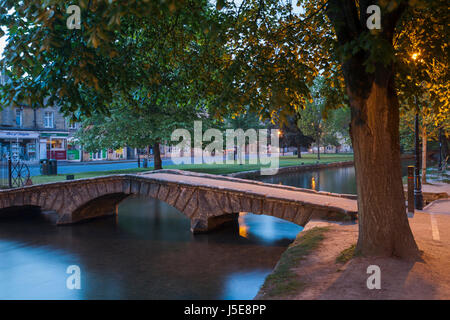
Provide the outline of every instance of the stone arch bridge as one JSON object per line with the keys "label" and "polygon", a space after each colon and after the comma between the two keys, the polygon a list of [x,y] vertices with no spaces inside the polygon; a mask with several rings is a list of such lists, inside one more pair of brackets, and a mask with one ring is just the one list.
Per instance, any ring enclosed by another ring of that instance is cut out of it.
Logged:
{"label": "stone arch bridge", "polygon": [[190,219],[192,232],[206,232],[226,222],[236,218],[239,212],[249,212],[268,215],[287,220],[303,226],[312,218],[322,218],[334,220],[355,219],[357,212],[356,196],[335,194],[235,178],[175,170],[159,170],[146,173],[136,174],[114,175],[44,184],[0,191],[0,217],[5,211],[16,212],[27,207],[37,207],[44,211],[55,211],[58,215],[57,225],[74,223],[93,218],[116,214],[118,205],[122,200],[131,195],[145,195],[161,200],[176,208]]}

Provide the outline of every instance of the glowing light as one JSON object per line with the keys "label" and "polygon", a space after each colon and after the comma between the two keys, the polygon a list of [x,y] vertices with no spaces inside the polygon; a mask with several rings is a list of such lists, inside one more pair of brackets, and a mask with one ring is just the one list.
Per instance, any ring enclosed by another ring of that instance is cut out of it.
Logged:
{"label": "glowing light", "polygon": [[241,212],[240,211],[238,220],[239,226],[239,235],[242,237],[247,238],[248,236],[248,231],[249,227],[245,224],[245,221],[243,217],[248,213],[246,212]]}
{"label": "glowing light", "polygon": [[415,60],[419,57],[420,53],[416,53],[412,54],[412,59]]}
{"label": "glowing light", "polygon": [[239,225],[239,235],[242,237],[247,238],[248,236],[248,227],[245,225]]}
{"label": "glowing light", "polygon": [[311,179],[311,185],[313,190],[316,190],[316,184],[315,179],[313,176]]}

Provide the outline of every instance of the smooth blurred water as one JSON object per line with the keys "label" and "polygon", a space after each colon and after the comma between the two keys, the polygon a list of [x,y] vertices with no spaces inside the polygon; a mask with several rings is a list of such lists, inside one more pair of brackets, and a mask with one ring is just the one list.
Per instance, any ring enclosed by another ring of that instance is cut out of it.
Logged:
{"label": "smooth blurred water", "polygon": [[[252,299],[277,262],[281,254],[302,228],[297,225],[275,218],[250,214],[242,214],[237,225],[205,235],[192,235],[190,231],[190,221],[173,207],[157,200],[141,198],[131,198],[120,204],[118,216],[65,227],[56,227],[49,221],[49,217],[39,214],[13,219],[0,219],[0,299]],[[66,288],[66,270],[69,265],[78,265],[81,270],[81,290],[70,290]]]}
{"label": "smooth blurred water", "polygon": [[[279,184],[303,188],[314,189],[318,191],[325,191],[344,194],[357,194],[355,171],[355,167],[351,167],[333,168],[329,168],[304,172],[280,174],[272,176],[261,176],[254,179],[256,180],[268,183]],[[414,160],[404,160],[402,163],[401,173],[403,177],[407,175],[407,167],[414,164]],[[432,161],[428,161],[429,165],[435,164]]]}
{"label": "smooth blurred water", "polygon": [[256,179],[268,183],[288,185],[303,188],[314,189],[318,191],[327,191],[336,193],[355,194],[357,193],[356,186],[355,171],[354,167],[345,167],[341,168],[330,168],[312,171],[276,175],[272,176],[261,176]]}

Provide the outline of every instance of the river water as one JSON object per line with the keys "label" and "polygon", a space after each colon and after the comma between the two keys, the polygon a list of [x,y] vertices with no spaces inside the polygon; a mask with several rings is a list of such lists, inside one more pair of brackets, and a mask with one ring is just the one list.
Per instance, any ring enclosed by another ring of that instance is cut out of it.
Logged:
{"label": "river water", "polygon": [[[128,198],[120,204],[118,216],[96,220],[71,226],[59,227],[54,226],[55,216],[29,212],[15,218],[1,218],[0,223],[0,299],[252,299],[287,247],[301,229],[298,225],[265,215],[241,214],[237,225],[204,235],[191,235],[190,222],[185,216],[174,208],[157,200],[146,198]],[[278,183],[308,188],[314,184],[315,189],[341,193],[356,193],[354,168],[348,167],[327,169],[316,171],[262,178],[265,182]],[[66,282],[70,275],[65,272],[70,265],[79,266],[81,289],[68,290]]]}

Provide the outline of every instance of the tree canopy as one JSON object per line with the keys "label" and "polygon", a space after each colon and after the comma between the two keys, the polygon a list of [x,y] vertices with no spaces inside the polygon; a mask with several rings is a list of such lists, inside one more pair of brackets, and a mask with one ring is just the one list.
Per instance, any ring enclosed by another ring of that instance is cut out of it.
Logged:
{"label": "tree canopy", "polygon": [[[396,63],[401,100],[413,105],[411,91],[417,92],[419,82],[445,116],[448,112],[447,51],[446,15],[438,14],[446,5],[444,0],[424,1],[409,1],[395,0],[378,2],[387,21],[393,15],[400,15],[398,32],[393,31],[395,26],[383,26],[392,36],[395,45],[391,48],[379,30],[364,30],[368,15],[364,12],[370,2],[362,1],[350,13],[361,20],[350,30],[345,30],[347,37],[353,36],[352,40],[340,45],[339,32],[329,18],[338,12],[334,9],[334,1],[320,0],[300,0],[295,3],[272,0],[217,1],[216,6],[205,0],[161,1],[131,1],[83,0],[75,1],[82,9],[81,30],[67,30],[67,2],[58,0],[25,0],[19,1],[1,0],[0,24],[7,27],[8,41],[2,62],[11,79],[4,91],[3,102],[26,102],[33,107],[44,106],[44,97],[50,97],[47,103],[61,105],[65,111],[89,114],[94,110],[106,110],[105,104],[110,103],[113,92],[127,91],[129,86],[140,83],[155,92],[163,79],[160,66],[178,64],[187,75],[192,96],[199,95],[212,98],[211,113],[219,117],[231,109],[238,113],[248,106],[266,118],[283,118],[304,107],[311,98],[308,88],[319,73],[326,83],[324,93],[328,98],[327,108],[335,108],[346,104],[346,94],[341,62],[351,56],[362,55],[368,76],[378,64]],[[147,51],[153,58],[143,55],[138,59],[134,58],[136,49]],[[420,58],[415,64],[411,62],[411,56],[418,51]],[[293,5],[299,6],[301,10],[293,11]]]}

